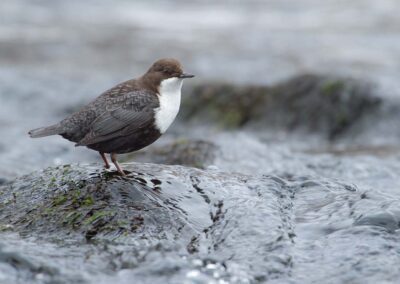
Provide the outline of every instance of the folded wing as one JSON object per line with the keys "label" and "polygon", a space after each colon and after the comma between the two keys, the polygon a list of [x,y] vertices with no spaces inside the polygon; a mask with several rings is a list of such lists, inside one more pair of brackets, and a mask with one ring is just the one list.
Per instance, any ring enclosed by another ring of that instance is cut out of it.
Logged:
{"label": "folded wing", "polygon": [[154,123],[154,111],[159,105],[158,99],[155,93],[148,91],[134,91],[127,94],[112,98],[107,103],[109,106],[107,110],[96,118],[91,125],[90,130],[75,146],[85,146],[129,135],[137,131],[149,126]]}

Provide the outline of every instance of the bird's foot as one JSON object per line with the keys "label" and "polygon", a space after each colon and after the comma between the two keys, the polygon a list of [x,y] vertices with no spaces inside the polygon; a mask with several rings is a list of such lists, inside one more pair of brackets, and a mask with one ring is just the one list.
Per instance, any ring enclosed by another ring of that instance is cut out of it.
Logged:
{"label": "bird's foot", "polygon": [[109,169],[110,167],[110,165],[104,153],[100,152],[99,152],[102,158],[104,163],[104,167],[105,169]]}
{"label": "bird's foot", "polygon": [[116,158],[116,154],[115,153],[111,153],[111,155],[110,153],[111,159],[117,170],[121,176],[125,177],[126,175],[124,171],[122,169],[118,163]]}

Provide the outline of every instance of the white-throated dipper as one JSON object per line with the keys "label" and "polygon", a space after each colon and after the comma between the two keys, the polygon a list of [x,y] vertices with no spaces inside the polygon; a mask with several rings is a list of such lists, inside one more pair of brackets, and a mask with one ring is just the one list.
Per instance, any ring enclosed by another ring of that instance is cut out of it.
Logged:
{"label": "white-throated dipper", "polygon": [[176,59],[160,59],[154,63],[146,73],[139,78],[126,81],[105,92],[80,110],[74,113],[57,124],[29,131],[29,135],[33,138],[55,135],[59,135],[71,141],[76,142],[76,146],[85,146],[99,152],[105,164],[106,169],[110,167],[105,154],[109,153],[113,163],[120,174],[125,175],[117,161],[116,154],[126,153],[136,151],[145,147],[156,141],[167,129],[171,124],[179,111],[181,98],[181,90],[183,79],[195,77],[194,75],[183,73],[181,64]]}

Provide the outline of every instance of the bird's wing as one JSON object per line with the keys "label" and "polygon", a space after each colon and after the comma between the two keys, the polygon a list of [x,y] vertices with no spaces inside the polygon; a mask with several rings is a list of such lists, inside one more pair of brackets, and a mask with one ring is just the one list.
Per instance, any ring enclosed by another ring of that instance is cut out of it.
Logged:
{"label": "bird's wing", "polygon": [[90,126],[90,131],[85,135],[83,139],[78,142],[76,146],[84,146],[93,144],[119,137],[128,135],[138,130],[148,126],[154,122],[154,109],[160,106],[155,92],[147,91],[137,91],[133,91],[126,94],[111,98],[106,102],[107,106],[107,110],[97,117]]}

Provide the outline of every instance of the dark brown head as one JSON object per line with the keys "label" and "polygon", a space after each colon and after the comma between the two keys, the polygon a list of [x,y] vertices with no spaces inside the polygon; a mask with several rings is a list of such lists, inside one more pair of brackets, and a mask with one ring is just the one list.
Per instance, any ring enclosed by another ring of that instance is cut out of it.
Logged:
{"label": "dark brown head", "polygon": [[181,81],[186,78],[191,78],[195,75],[188,74],[183,72],[180,62],[175,59],[169,58],[161,59],[155,62],[150,68],[142,77],[142,79],[148,87],[158,92],[159,87],[164,80],[175,78],[179,81]]}

